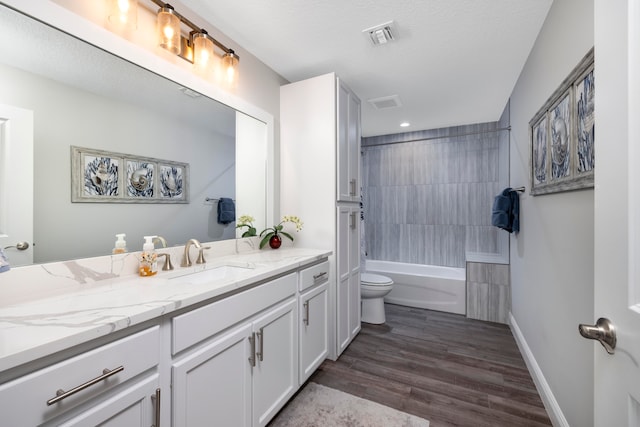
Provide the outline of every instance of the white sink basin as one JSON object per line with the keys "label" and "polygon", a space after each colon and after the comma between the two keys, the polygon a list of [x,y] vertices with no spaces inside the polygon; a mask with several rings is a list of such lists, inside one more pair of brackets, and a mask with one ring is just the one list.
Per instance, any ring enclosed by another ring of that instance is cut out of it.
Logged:
{"label": "white sink basin", "polygon": [[171,281],[179,280],[185,283],[200,285],[198,284],[212,283],[218,281],[230,279],[237,277],[242,274],[252,270],[250,267],[242,267],[226,265],[202,271],[180,275],[169,279]]}

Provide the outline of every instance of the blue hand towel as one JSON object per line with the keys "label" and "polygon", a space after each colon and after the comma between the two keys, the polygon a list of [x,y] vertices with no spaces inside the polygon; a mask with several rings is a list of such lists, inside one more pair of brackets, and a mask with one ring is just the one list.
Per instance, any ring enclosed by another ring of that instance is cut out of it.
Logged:
{"label": "blue hand towel", "polygon": [[218,223],[223,224],[228,224],[235,221],[235,206],[234,201],[230,198],[223,198],[225,197],[219,199],[217,209]]}
{"label": "blue hand towel", "polygon": [[492,212],[492,225],[508,231],[510,233],[514,232],[519,233],[519,197],[517,192],[511,188],[506,188],[500,194],[495,197]]}

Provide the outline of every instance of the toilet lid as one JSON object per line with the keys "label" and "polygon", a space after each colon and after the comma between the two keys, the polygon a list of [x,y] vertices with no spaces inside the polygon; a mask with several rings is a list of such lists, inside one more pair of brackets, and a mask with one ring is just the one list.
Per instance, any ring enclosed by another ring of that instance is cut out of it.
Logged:
{"label": "toilet lid", "polygon": [[385,276],[371,273],[361,273],[361,283],[373,285],[386,285],[394,283],[390,278]]}

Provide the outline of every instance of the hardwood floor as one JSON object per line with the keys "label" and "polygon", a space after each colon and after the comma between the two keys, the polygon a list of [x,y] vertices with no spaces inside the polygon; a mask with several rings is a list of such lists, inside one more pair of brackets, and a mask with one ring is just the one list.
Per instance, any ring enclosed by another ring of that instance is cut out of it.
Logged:
{"label": "hardwood floor", "polygon": [[386,304],[387,323],[383,325],[364,324],[359,334],[336,362],[326,360],[309,380],[422,417],[430,421],[430,427],[451,426],[550,426],[549,419],[508,326],[468,319],[464,316]]}

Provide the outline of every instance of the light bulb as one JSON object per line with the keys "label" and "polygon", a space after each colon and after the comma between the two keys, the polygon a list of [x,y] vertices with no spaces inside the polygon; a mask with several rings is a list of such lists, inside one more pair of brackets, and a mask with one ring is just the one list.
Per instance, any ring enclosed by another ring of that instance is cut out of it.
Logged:
{"label": "light bulb", "polygon": [[111,23],[125,27],[129,27],[134,29],[137,28],[137,0],[110,0],[109,10],[109,14],[108,18]]}

